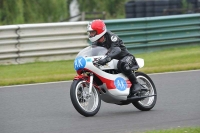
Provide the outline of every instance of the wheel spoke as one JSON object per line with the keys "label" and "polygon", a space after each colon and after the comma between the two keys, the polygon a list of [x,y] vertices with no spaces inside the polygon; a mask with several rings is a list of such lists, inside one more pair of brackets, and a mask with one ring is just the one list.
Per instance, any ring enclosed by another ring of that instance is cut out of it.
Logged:
{"label": "wheel spoke", "polygon": [[[153,95],[154,95],[154,91],[153,87],[148,79],[142,76],[137,77],[139,78],[140,82],[141,85],[148,89],[148,91],[142,95],[148,96]],[[154,96],[150,97],[148,97],[144,99],[139,101],[139,103],[143,106],[149,106],[153,103],[154,99]]]}
{"label": "wheel spoke", "polygon": [[98,94],[95,88],[93,87],[92,89],[91,96],[87,96],[89,95],[89,85],[85,82],[84,81],[82,82],[78,85],[77,86],[78,90],[77,88],[77,95],[76,93],[78,103],[83,110],[90,112],[94,111],[97,107],[98,105],[98,101],[99,103],[98,99],[98,97],[99,99]]}

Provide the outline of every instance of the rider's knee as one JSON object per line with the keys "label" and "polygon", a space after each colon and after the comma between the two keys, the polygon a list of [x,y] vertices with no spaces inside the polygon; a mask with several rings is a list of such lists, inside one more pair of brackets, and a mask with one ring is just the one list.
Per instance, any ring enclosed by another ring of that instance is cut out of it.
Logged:
{"label": "rider's knee", "polygon": [[121,72],[125,74],[126,75],[128,75],[132,73],[130,66],[126,63],[121,63],[120,68]]}

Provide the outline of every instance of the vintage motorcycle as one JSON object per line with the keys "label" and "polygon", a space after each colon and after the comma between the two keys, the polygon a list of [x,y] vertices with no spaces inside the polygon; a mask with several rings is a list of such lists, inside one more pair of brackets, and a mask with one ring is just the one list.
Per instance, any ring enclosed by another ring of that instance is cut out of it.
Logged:
{"label": "vintage motorcycle", "polygon": [[76,110],[81,114],[86,117],[93,116],[99,111],[101,104],[101,100],[107,103],[110,103],[118,105],[126,105],[131,103],[138,109],[142,111],[148,111],[152,109],[156,104],[157,96],[156,88],[153,82],[149,76],[141,72],[136,71],[140,68],[144,66],[144,60],[140,58],[136,58],[137,63],[131,68],[135,74],[139,83],[145,88],[135,95],[131,97],[127,97],[129,94],[131,83],[128,78],[117,70],[117,64],[118,60],[114,59],[109,62],[106,65],[102,66],[98,64],[98,60],[104,58],[106,53],[109,51],[106,48],[97,46],[88,46],[79,52],[74,61],[74,68],[78,75],[74,79],[71,85],[70,91],[70,95],[71,101]]}

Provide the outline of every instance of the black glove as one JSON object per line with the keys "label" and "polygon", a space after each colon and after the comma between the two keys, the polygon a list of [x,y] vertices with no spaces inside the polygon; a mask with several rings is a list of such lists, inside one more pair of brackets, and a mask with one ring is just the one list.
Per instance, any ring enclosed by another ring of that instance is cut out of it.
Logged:
{"label": "black glove", "polygon": [[98,61],[98,64],[103,65],[104,65],[112,60],[111,59],[111,58],[107,56],[107,57]]}

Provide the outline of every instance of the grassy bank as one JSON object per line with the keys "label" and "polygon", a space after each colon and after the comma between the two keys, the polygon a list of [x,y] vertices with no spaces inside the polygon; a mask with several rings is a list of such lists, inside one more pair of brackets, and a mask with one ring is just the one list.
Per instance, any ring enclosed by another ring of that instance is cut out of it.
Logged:
{"label": "grassy bank", "polygon": [[[68,61],[43,62],[32,63],[17,65],[7,65],[9,66],[0,65],[0,86],[3,86],[20,84],[39,83],[44,82],[61,81],[72,80],[76,73],[73,68],[73,59]],[[170,49],[163,51],[150,53],[140,54],[134,55],[137,57],[144,58],[145,62],[145,67],[139,70],[142,71],[146,73],[153,73],[175,71],[189,70],[193,70],[200,69],[200,47],[199,45],[197,46],[187,47]]]}
{"label": "grassy bank", "polygon": [[144,133],[200,133],[200,127],[190,127],[188,128],[178,128],[174,129],[160,130],[148,131]]}
{"label": "grassy bank", "polygon": [[200,46],[198,45],[199,46],[183,47],[175,48],[162,51],[158,52],[149,53],[136,55],[136,57],[141,57],[145,59],[145,67],[139,70],[146,72],[147,73],[170,72],[175,71],[189,70],[193,70],[200,69]]}

